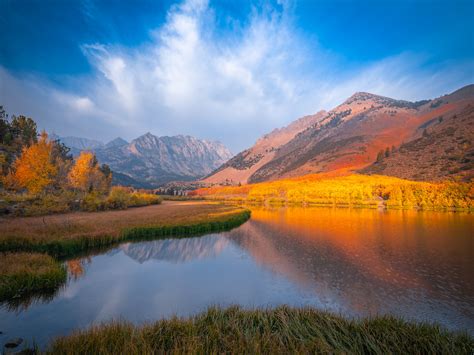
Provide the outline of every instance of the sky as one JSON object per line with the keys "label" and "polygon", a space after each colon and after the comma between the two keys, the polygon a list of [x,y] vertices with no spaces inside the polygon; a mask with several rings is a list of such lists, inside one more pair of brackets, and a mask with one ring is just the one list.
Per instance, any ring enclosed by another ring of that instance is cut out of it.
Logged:
{"label": "sky", "polygon": [[356,92],[361,91],[412,101],[437,97],[474,82],[474,1],[408,0],[351,1],[345,0],[281,1],[189,0],[179,1],[163,0],[0,0],[0,102],[9,114],[22,114],[35,118],[40,128],[64,136],[77,136],[107,141],[119,136],[129,141],[149,131],[157,136],[187,134],[203,139],[221,141],[235,153],[250,146],[263,134],[305,115],[331,109]]}

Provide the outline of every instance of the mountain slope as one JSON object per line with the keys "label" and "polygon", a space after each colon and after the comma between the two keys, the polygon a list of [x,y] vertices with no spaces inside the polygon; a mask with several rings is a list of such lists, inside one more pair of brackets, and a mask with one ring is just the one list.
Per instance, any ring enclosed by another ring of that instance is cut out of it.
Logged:
{"label": "mountain slope", "polygon": [[121,138],[117,138],[106,144],[84,138],[72,137],[61,138],[54,135],[54,139],[59,139],[66,145],[71,148],[71,153],[76,156],[83,150],[93,151],[96,155],[99,163],[109,165],[114,173],[114,183],[139,187],[148,188],[161,185],[171,181],[180,180],[188,181],[200,178],[210,173],[232,157],[231,152],[220,142],[202,140],[189,136],[178,135],[170,137],[166,136],[160,137],[148,133],[133,140],[129,143]]}
{"label": "mountain slope", "polygon": [[229,150],[219,142],[211,142],[188,136],[158,137],[148,133],[133,140],[128,144],[109,146],[95,151],[99,162],[107,164],[115,171],[125,174],[138,181],[155,186],[174,180],[193,180],[209,173],[231,157]]}
{"label": "mountain slope", "polygon": [[[357,171],[373,164],[381,150],[396,148],[421,138],[424,131],[423,127],[441,116],[448,118],[458,114],[465,118],[457,120],[456,142],[464,142],[461,148],[469,151],[472,147],[471,133],[473,116],[468,105],[474,105],[474,85],[470,85],[450,94],[437,99],[412,102],[393,99],[368,93],[356,93],[336,108],[318,117],[317,121],[299,132],[294,137],[278,147],[268,159],[257,166],[241,166],[248,176],[246,181],[251,183],[332,171]],[[439,165],[438,171],[446,168],[446,158],[433,162]],[[454,141],[446,140],[444,146],[445,151],[453,148]],[[392,169],[386,171],[392,175],[406,177]],[[436,154],[427,149],[423,154],[429,160],[428,155]],[[463,165],[451,169],[473,169]],[[205,180],[212,182],[218,172]],[[471,158],[462,156],[458,162]],[[434,174],[426,174],[422,176],[432,178]],[[254,147],[236,156],[253,150]],[[414,165],[413,172],[419,165]],[[225,176],[221,173],[221,181]],[[379,166],[378,172],[382,173]]]}
{"label": "mountain slope", "polygon": [[83,150],[90,150],[99,149],[103,147],[105,145],[101,142],[96,140],[86,138],[82,138],[78,137],[69,136],[67,137],[61,137],[60,139],[64,144],[72,149]]}
{"label": "mountain slope", "polygon": [[423,131],[421,137],[401,145],[398,149],[394,149],[381,156],[375,163],[361,170],[365,174],[390,175],[412,180],[426,180],[433,181],[442,180],[456,175],[463,180],[468,181],[474,178],[474,125],[474,105],[468,105],[458,112],[440,116],[428,121],[421,125],[418,129]]}
{"label": "mountain slope", "polygon": [[128,144],[129,143],[120,137],[118,137],[105,144],[106,149],[107,148],[118,147],[123,146]]}
{"label": "mountain slope", "polygon": [[311,126],[318,125],[320,120],[325,116],[326,112],[322,111],[316,114],[303,117],[293,122],[289,125],[280,129],[276,129],[259,139],[254,146],[238,154],[230,160],[221,166],[209,176],[202,180],[207,183],[222,183],[226,182],[233,183],[247,183],[250,177],[259,169],[266,164],[273,160],[279,148],[294,138],[297,134]]}

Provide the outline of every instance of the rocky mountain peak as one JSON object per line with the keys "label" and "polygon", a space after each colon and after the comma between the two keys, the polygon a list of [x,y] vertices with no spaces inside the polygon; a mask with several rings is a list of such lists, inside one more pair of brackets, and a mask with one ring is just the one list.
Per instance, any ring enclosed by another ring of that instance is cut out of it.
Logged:
{"label": "rocky mountain peak", "polygon": [[117,137],[109,142],[104,146],[107,148],[119,147],[121,146],[128,145],[128,142],[120,137]]}
{"label": "rocky mountain peak", "polygon": [[76,156],[85,149],[94,151],[100,163],[108,164],[114,172],[113,176],[121,178],[119,183],[126,184],[133,182],[133,186],[140,187],[145,186],[149,187],[158,186],[173,181],[194,180],[208,174],[232,157],[232,153],[221,143],[203,140],[187,135],[158,137],[148,132],[127,143],[123,138],[117,138],[105,144],[96,144],[90,140],[82,138],[66,139],[68,142],[75,143],[71,152]]}

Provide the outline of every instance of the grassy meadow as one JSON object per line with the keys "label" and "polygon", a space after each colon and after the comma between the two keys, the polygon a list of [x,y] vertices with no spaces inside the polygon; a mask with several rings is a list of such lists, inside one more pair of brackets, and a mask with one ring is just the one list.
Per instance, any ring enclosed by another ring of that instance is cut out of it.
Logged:
{"label": "grassy meadow", "polygon": [[55,257],[66,257],[95,248],[107,246],[123,241],[149,239],[167,236],[178,236],[203,233],[230,229],[246,221],[250,216],[250,211],[241,208],[206,202],[170,202],[160,205],[156,205],[126,210],[91,213],[82,212],[36,217],[0,218],[0,252],[21,251],[46,253]]}
{"label": "grassy meadow", "polygon": [[412,181],[392,177],[375,175],[371,176],[357,174],[342,176],[331,176],[327,174],[315,174],[292,179],[286,179],[248,185],[204,188],[195,191],[195,195],[217,200],[223,200],[242,203],[261,204],[291,204],[313,206],[384,208],[418,209],[429,210],[455,210],[470,211],[474,210],[474,183],[453,182],[449,181],[436,183]]}
{"label": "grassy meadow", "polygon": [[160,353],[175,354],[220,354],[224,353],[247,354],[297,354],[320,353],[385,354],[389,353],[406,354],[410,353],[427,354],[472,354],[474,347],[474,339],[467,334],[449,332],[435,325],[425,324],[415,324],[388,316],[359,320],[349,320],[339,316],[309,308],[294,308],[282,306],[272,309],[244,310],[238,307],[232,307],[225,309],[213,308],[190,318],[176,318],[161,320],[140,326],[125,322],[111,322],[75,332],[71,335],[55,339],[50,345],[47,352],[53,354],[152,354]]}

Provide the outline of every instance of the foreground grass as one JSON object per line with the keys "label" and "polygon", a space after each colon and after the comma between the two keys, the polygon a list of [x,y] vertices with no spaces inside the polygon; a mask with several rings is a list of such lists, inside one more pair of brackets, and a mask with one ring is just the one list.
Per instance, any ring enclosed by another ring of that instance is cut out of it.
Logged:
{"label": "foreground grass", "polygon": [[49,255],[33,253],[0,253],[0,302],[9,301],[13,299],[17,299],[37,293],[47,293],[55,290],[66,281],[67,277],[66,269],[62,265]]}
{"label": "foreground grass", "polygon": [[191,318],[162,320],[138,327],[126,322],[114,322],[75,332],[69,336],[58,338],[49,345],[48,352],[57,354],[120,354],[181,353],[206,354],[229,353],[366,353],[378,354],[389,353],[419,353],[472,354],[474,347],[474,339],[466,334],[452,333],[433,325],[409,323],[392,317],[384,317],[354,321],[349,320],[310,308],[292,308],[284,306],[275,309],[263,310],[243,310],[238,307],[232,307],[227,309],[211,308],[207,311]]}
{"label": "foreground grass", "polygon": [[474,210],[474,183],[447,182],[432,183],[406,180],[393,177],[358,175],[333,176],[329,174],[314,174],[301,177],[240,186],[201,188],[194,192],[195,195],[212,199],[257,204],[292,204],[322,206],[378,208],[376,207],[411,209],[436,210],[457,210],[470,211]]}
{"label": "foreground grass", "polygon": [[112,245],[123,241],[151,239],[167,236],[184,236],[231,229],[245,222],[250,216],[250,211],[241,208],[203,202],[168,202],[163,204],[120,211],[111,211],[92,213],[74,213],[41,217],[5,218],[0,220],[0,251],[22,251],[46,253],[55,257],[62,257],[73,256],[85,251]]}

